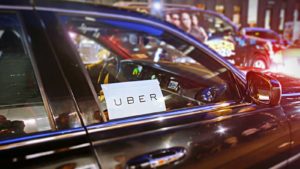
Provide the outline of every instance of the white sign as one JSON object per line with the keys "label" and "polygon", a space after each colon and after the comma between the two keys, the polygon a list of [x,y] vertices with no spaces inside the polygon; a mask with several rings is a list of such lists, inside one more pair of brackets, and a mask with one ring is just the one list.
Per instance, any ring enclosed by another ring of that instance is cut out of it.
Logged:
{"label": "white sign", "polygon": [[165,101],[160,88],[158,80],[145,80],[141,81],[126,82],[106,84],[101,85],[103,90],[109,115],[109,119],[114,119],[132,116],[140,115],[162,111],[166,111]]}

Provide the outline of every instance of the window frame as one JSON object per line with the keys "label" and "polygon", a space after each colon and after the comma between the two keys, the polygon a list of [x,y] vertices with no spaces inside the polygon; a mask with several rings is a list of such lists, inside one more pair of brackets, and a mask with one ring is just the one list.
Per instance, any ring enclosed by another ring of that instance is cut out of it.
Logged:
{"label": "window frame", "polygon": [[[34,76],[37,83],[38,89],[42,99],[42,104],[44,108],[46,114],[49,121],[50,126],[51,130],[57,130],[51,107],[48,100],[47,95],[44,88],[36,61],[35,60],[32,48],[29,42],[26,26],[24,25],[24,21],[21,16],[21,10],[24,10],[31,11],[31,9],[13,9],[15,8],[9,9],[1,9],[0,7],[0,15],[4,15],[9,13],[15,15],[17,19],[18,23],[20,27],[20,37],[22,45],[22,47],[26,56],[29,59]],[[36,133],[36,132],[34,133],[29,133],[25,135],[37,134]],[[39,131],[42,132],[46,132],[44,131]],[[17,138],[20,136],[16,137]],[[3,139],[6,140],[8,139]]]}
{"label": "window frame", "polygon": [[[178,29],[173,28],[166,22],[160,23],[147,19],[139,17],[131,16],[126,16],[117,14],[97,12],[82,11],[72,10],[67,10],[55,9],[55,14],[61,27],[65,34],[67,34],[67,29],[62,22],[61,17],[92,17],[104,19],[108,19],[117,20],[125,22],[131,22],[139,24],[143,24],[151,27],[155,27],[162,30],[167,32],[172,35],[195,47],[204,54],[211,58],[217,62],[228,70],[232,80],[233,80],[234,86],[233,86],[236,90],[237,97],[239,101],[228,101],[223,104],[225,105],[230,104],[239,104],[243,100],[245,100],[242,93],[244,93],[246,84],[246,80],[244,75],[236,68],[224,59],[221,57],[216,56],[217,54],[205,45],[199,42],[186,33]],[[210,107],[216,105],[216,107],[223,106],[218,103],[212,103],[205,105],[188,108],[190,107],[186,107],[181,109],[168,110],[163,112],[157,112],[149,114],[143,115],[146,118],[150,118],[154,116],[167,113],[178,112],[187,112],[184,110],[194,110],[194,109]],[[87,71],[85,68],[75,47],[73,49],[76,54],[75,58],[79,63],[81,69],[84,73],[89,84],[95,99],[97,99],[97,94]],[[129,117],[113,120],[105,121],[99,124],[112,121],[124,121],[126,124],[128,120],[139,118],[141,116],[133,117]],[[74,45],[70,37],[68,37],[68,41]],[[96,100],[100,111],[100,104],[98,100]],[[87,126],[96,125],[94,124],[88,124]],[[40,10],[45,10],[44,8]]]}

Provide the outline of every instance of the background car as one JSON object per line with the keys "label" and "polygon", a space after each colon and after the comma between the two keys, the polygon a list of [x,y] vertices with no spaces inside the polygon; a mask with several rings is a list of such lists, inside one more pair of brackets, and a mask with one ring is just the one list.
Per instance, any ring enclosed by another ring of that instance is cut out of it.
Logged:
{"label": "background car", "polygon": [[[162,18],[180,28],[186,32],[194,36],[198,40],[204,43],[237,66],[254,67],[265,69],[269,68],[272,61],[270,58],[273,56],[272,46],[264,40],[262,40],[244,36],[240,31],[241,29],[223,15],[217,13],[217,12],[206,10],[202,10],[192,6],[182,5],[164,4],[164,8],[158,9],[163,14]],[[117,3],[114,5],[146,13],[149,11],[147,3]]]}
{"label": "background car", "polygon": [[[0,163],[3,168],[135,168],[143,167],[154,168],[162,167],[169,168],[237,168],[263,168],[292,166],[291,157],[296,164],[300,146],[299,137],[299,98],[296,93],[281,94],[281,85],[275,78],[261,73],[249,72],[246,77],[236,68],[190,36],[174,27],[160,20],[135,12],[108,7],[82,3],[42,0],[44,1],[0,2],[0,21],[6,20],[11,22],[1,22],[1,27],[10,34],[1,48],[0,69],[1,88],[0,107]],[[21,50],[10,50],[15,47]]]}
{"label": "background car", "polygon": [[290,43],[286,40],[280,35],[274,31],[269,29],[254,27],[247,27],[243,28],[242,32],[244,32],[246,36],[257,38],[261,40],[264,40],[271,43],[272,45],[273,52],[278,52],[278,51],[286,48]]}

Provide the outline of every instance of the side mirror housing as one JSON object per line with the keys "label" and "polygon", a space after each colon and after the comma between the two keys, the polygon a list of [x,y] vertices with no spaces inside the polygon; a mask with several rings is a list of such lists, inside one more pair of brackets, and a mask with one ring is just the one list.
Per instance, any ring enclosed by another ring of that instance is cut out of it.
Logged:
{"label": "side mirror housing", "polygon": [[266,105],[275,106],[280,104],[282,91],[280,82],[274,78],[259,72],[249,71],[251,72],[248,72],[246,77],[247,79],[247,92],[250,97],[255,103],[260,104]]}

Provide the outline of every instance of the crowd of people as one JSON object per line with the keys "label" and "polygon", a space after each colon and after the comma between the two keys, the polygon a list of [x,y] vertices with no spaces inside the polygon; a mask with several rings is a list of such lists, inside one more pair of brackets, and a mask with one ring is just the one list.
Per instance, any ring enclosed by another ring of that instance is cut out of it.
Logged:
{"label": "crowd of people", "polygon": [[166,21],[167,21],[182,29],[186,32],[192,35],[197,39],[202,42],[204,42],[206,41],[208,37],[203,27],[199,26],[199,22],[198,17],[194,14],[190,15],[189,13],[185,12],[184,12],[180,14],[175,13],[166,15]]}
{"label": "crowd of people", "polygon": [[19,120],[8,120],[4,115],[0,115],[0,137],[3,138],[14,136],[18,136],[26,134],[24,130],[25,126],[25,123],[23,121]]}

